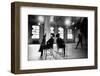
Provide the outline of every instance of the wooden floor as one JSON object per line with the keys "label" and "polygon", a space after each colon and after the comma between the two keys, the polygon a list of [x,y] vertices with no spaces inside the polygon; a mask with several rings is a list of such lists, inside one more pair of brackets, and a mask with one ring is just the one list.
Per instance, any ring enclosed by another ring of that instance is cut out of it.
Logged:
{"label": "wooden floor", "polygon": [[[62,49],[59,49],[59,51],[57,49],[56,45],[54,45],[54,49],[44,50],[43,57],[42,58],[40,58],[40,52],[37,51],[37,52],[34,52],[35,50],[33,50],[34,48],[33,47],[35,46],[31,46],[31,50],[29,50],[31,53],[28,53],[31,54],[31,56],[29,55],[30,57],[29,60],[62,60],[62,59],[80,59],[80,58],[87,58],[88,57],[88,52],[86,46],[83,47],[82,49],[80,45],[78,47],[77,49],[74,48],[76,47],[76,43],[69,43],[69,44],[66,44],[65,57],[64,57],[64,54]],[[39,47],[39,46],[38,46]],[[33,48],[33,49],[32,48]],[[32,52],[31,51],[32,51]]]}

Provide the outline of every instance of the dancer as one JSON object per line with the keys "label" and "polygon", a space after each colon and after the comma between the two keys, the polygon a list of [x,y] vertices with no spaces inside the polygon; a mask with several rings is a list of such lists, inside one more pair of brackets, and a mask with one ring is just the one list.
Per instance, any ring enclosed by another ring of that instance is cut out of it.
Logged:
{"label": "dancer", "polygon": [[82,34],[81,31],[78,35],[78,41],[75,49],[77,49],[77,48],[80,42],[81,45],[81,48],[83,48],[82,38]]}

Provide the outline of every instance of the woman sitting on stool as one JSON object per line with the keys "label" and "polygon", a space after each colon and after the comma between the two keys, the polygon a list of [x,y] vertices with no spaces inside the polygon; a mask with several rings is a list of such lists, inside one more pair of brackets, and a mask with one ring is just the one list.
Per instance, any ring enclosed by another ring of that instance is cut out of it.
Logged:
{"label": "woman sitting on stool", "polygon": [[65,58],[65,44],[64,40],[60,38],[60,34],[57,34],[56,37],[57,37],[56,44],[57,42],[57,46],[58,52],[61,47],[63,50],[64,56]]}
{"label": "woman sitting on stool", "polygon": [[51,38],[47,41],[47,49],[53,49],[54,37],[53,39],[54,35],[55,34],[51,34]]}

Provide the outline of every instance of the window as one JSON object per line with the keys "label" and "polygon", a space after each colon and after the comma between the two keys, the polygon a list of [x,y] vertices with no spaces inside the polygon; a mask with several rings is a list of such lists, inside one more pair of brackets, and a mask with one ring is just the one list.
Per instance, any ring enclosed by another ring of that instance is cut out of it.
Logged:
{"label": "window", "polygon": [[39,26],[33,25],[32,26],[32,39],[39,39],[39,28],[40,30]]}
{"label": "window", "polygon": [[68,29],[67,33],[68,31],[67,35],[68,40],[69,39],[73,39],[72,29]]}
{"label": "window", "polygon": [[58,33],[59,33],[61,38],[63,39],[64,37],[64,29],[61,27],[58,28]]}
{"label": "window", "polygon": [[54,33],[54,27],[50,27],[50,33]]}

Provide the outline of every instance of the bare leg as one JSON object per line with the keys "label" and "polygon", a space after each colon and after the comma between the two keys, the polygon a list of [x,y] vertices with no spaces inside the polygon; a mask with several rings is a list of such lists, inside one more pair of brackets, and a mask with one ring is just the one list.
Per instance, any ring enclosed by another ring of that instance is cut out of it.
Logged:
{"label": "bare leg", "polygon": [[64,53],[64,58],[65,56],[65,46],[63,49]]}
{"label": "bare leg", "polygon": [[83,44],[81,40],[81,47],[83,50]]}
{"label": "bare leg", "polygon": [[78,45],[79,45],[80,41],[78,41],[75,49],[77,49]]}
{"label": "bare leg", "polygon": [[41,54],[40,56],[42,59],[43,55],[43,51],[41,51]]}
{"label": "bare leg", "polygon": [[47,48],[44,53],[45,59],[46,61],[47,57]]}

